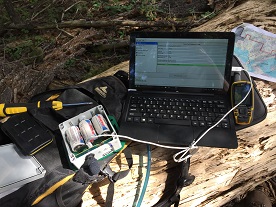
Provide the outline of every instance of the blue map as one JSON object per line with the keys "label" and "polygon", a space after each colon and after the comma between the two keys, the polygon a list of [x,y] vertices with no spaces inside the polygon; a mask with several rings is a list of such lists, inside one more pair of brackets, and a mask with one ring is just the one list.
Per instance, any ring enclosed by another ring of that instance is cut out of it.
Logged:
{"label": "blue map", "polygon": [[232,30],[236,35],[234,53],[240,61],[245,69],[249,72],[251,76],[255,77],[274,82],[276,82],[276,35],[254,26],[250,24],[245,23],[237,27]]}

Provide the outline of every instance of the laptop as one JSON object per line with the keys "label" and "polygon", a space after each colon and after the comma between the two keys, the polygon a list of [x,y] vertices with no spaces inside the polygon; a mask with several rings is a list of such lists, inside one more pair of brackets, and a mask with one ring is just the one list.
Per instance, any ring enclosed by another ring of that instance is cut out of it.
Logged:
{"label": "laptop", "polygon": [[[138,140],[154,143],[172,146],[188,146],[194,141],[211,126],[217,122],[225,113],[231,109],[231,105],[229,92],[234,44],[235,34],[230,32],[135,32],[130,34],[129,88],[120,123],[119,134],[131,137]],[[211,130],[198,142],[197,146],[203,146],[225,148],[237,148],[238,144],[235,129],[233,114],[231,113],[219,123],[216,127]]]}

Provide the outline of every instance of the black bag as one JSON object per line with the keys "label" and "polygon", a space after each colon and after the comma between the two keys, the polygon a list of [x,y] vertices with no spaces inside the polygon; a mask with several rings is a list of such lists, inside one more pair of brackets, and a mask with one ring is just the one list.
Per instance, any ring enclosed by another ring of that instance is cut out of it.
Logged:
{"label": "black bag", "polygon": [[93,102],[93,105],[83,105],[71,107],[67,107],[57,111],[50,108],[34,109],[29,112],[38,120],[48,127],[52,131],[58,130],[58,124],[96,106],[100,104],[104,107],[107,114],[112,116],[118,121],[121,115],[122,109],[126,96],[127,92],[127,88],[124,83],[127,78],[127,73],[123,71],[119,71],[113,75],[115,76],[108,76],[100,78],[90,80],[79,84],[75,86],[68,87],[60,89],[48,91],[37,95],[31,98],[29,102],[33,102],[55,100],[60,101],[66,104],[69,103],[74,103]]}
{"label": "black bag", "polygon": [[[120,117],[123,104],[127,91],[126,87],[122,81],[128,77],[126,73],[121,71],[113,76],[109,76],[88,81],[72,87],[49,91],[39,94],[33,97],[30,102],[57,100],[66,103],[92,102],[94,105],[82,105],[75,107],[70,107],[57,111],[51,108],[33,109],[29,112],[33,118],[46,126],[54,134],[55,138],[52,143],[35,154],[36,158],[46,170],[46,174],[44,178],[28,183],[18,190],[0,199],[0,207],[12,206],[23,207],[35,206],[39,207],[50,206],[75,207],[81,202],[83,193],[92,183],[98,182],[106,178],[110,179],[110,184],[108,190],[106,202],[106,206],[112,206],[113,195],[114,191],[114,182],[121,179],[127,175],[132,165],[132,156],[128,147],[103,160],[97,161],[92,154],[86,156],[86,160],[80,169],[75,172],[70,169],[66,158],[62,143],[62,138],[58,126],[58,124],[100,104],[103,105],[107,114],[113,116],[117,122]],[[121,172],[113,172],[109,166],[109,162],[117,156],[120,152],[124,152],[126,158],[129,166],[129,169]],[[22,116],[22,114],[18,114],[17,116]]]}
{"label": "black bag", "polygon": [[[78,86],[87,90],[93,93],[93,97],[98,103],[103,105],[105,108],[108,114],[114,116],[117,121],[120,119],[122,111],[123,104],[127,94],[127,85],[126,81],[128,77],[127,73],[123,71],[118,71],[118,72],[113,75],[115,76],[110,76],[99,78],[89,81],[88,81],[78,84]],[[93,84],[90,83],[92,82]]]}

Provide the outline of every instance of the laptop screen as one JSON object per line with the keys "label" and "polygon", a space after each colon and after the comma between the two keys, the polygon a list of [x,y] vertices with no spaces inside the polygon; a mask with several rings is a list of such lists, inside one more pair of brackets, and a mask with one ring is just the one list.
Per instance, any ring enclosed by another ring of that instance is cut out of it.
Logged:
{"label": "laptop screen", "polygon": [[233,53],[234,35],[231,33],[219,33],[135,33],[131,35],[131,41],[130,48],[131,52],[130,65],[130,74],[131,86],[137,89],[145,88],[152,89],[159,89],[171,91],[185,91],[185,89],[189,91],[193,90],[200,91],[204,90],[219,91],[224,91],[228,90],[228,85],[230,78],[232,57]]}

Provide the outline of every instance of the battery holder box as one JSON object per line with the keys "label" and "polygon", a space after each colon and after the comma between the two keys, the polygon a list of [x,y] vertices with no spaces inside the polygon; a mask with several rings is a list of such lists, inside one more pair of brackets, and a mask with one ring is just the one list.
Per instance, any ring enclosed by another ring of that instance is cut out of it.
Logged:
{"label": "battery holder box", "polygon": [[[103,105],[99,105],[95,107],[82,113],[59,124],[59,128],[62,134],[63,142],[69,162],[73,165],[73,169],[74,168],[80,169],[85,160],[85,157],[89,154],[94,154],[94,157],[98,160],[102,160],[121,150],[124,144],[119,139],[116,132],[107,115],[104,110]],[[66,131],[72,126],[78,126],[80,119],[84,118],[91,120],[94,115],[101,114],[104,118],[110,130],[110,134],[106,136],[97,138],[92,144],[87,144],[86,148],[80,151],[76,152],[72,151],[71,147],[67,140]]]}

